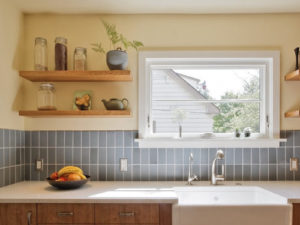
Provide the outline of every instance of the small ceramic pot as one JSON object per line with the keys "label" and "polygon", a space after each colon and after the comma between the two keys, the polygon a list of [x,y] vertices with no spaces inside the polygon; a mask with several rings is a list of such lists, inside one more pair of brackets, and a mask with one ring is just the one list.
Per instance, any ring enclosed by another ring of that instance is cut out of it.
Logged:
{"label": "small ceramic pot", "polygon": [[122,51],[121,47],[116,50],[112,50],[108,52],[107,51],[106,58],[107,66],[108,66],[110,70],[124,70],[127,68],[128,62],[128,55],[126,51]]}

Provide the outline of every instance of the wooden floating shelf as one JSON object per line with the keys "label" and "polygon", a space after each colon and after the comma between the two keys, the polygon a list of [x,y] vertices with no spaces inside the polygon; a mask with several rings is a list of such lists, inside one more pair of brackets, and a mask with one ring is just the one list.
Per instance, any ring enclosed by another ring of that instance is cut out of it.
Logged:
{"label": "wooden floating shelf", "polygon": [[285,117],[287,118],[291,118],[295,117],[293,118],[300,117],[300,110],[299,109],[297,110],[290,111],[285,113]]}
{"label": "wooden floating shelf", "polygon": [[32,117],[130,117],[131,115],[131,111],[129,110],[94,110],[74,111],[76,110],[62,111],[58,110],[46,111],[30,110],[28,111],[19,111],[19,115],[21,116]]}
{"label": "wooden floating shelf", "polygon": [[299,70],[295,70],[297,71],[294,71],[286,75],[285,76],[285,80],[288,81],[299,81],[300,79],[300,75]]}
{"label": "wooden floating shelf", "polygon": [[35,82],[91,82],[112,81],[116,81],[114,82],[123,81],[132,81],[132,77],[129,70],[113,70],[109,71],[20,71],[19,74],[22,77],[28,80]]}

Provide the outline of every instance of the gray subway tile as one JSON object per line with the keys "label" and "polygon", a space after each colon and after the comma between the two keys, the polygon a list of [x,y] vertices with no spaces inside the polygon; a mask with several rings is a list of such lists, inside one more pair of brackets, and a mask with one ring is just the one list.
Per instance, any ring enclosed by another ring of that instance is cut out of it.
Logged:
{"label": "gray subway tile", "polygon": [[166,181],[166,167],[168,166],[164,165],[158,165],[158,173],[157,180],[160,181]]}
{"label": "gray subway tile", "polygon": [[[81,164],[82,162],[82,155],[81,151],[82,152],[81,148],[73,148],[73,164]],[[68,161],[71,161],[69,158]]]}
{"label": "gray subway tile", "polygon": [[128,165],[128,169],[127,172],[123,172],[123,180],[126,181],[132,181],[132,172],[133,166],[132,165]]}
{"label": "gray subway tile", "polygon": [[107,164],[115,164],[115,150],[116,152],[115,148],[107,148]]}
{"label": "gray subway tile", "polygon": [[152,148],[148,150],[150,151],[150,164],[157,164],[157,149],[156,148]]}
{"label": "gray subway tile", "polygon": [[116,146],[119,147],[123,147],[124,145],[124,132],[122,131],[116,131],[116,135],[115,133],[116,137],[115,135],[116,141]]}
{"label": "gray subway tile", "polygon": [[260,151],[260,164],[268,164],[269,160],[268,162],[269,153],[268,150],[270,149],[265,148],[261,148]]}
{"label": "gray subway tile", "polygon": [[39,147],[39,132],[37,131],[32,131],[31,134],[31,146],[34,147]]}
{"label": "gray subway tile", "polygon": [[286,165],[286,170],[285,168],[286,174],[286,180],[294,180],[293,172],[291,171],[290,170],[290,166],[288,165]]}
{"label": "gray subway tile", "polygon": [[225,168],[225,180],[229,181],[233,181],[234,179],[234,165],[226,165]]}
{"label": "gray subway tile", "polygon": [[251,180],[251,166],[249,165],[243,165],[243,179],[244,181],[248,181]]}
{"label": "gray subway tile", "polygon": [[269,180],[272,181],[276,181],[277,179],[277,169],[276,165],[269,165]]}
{"label": "gray subway tile", "polygon": [[133,151],[133,164],[140,164],[140,149],[138,148],[134,148]]}
{"label": "gray subway tile", "polygon": [[99,164],[106,164],[107,162],[107,153],[106,148],[99,148]]}
{"label": "gray subway tile", "polygon": [[243,171],[243,166],[241,165],[235,165],[234,168],[234,180],[238,181],[242,181]]}
{"label": "gray subway tile", "polygon": [[73,134],[73,146],[76,147],[81,147],[82,145],[82,132],[80,131],[74,131]]}
{"label": "gray subway tile", "polygon": [[270,148],[269,151],[269,164],[276,164],[277,161],[276,156],[276,148]]}
{"label": "gray subway tile", "polygon": [[115,132],[113,131],[108,131],[107,134],[107,147],[108,147],[112,148],[110,147],[114,147],[116,146],[115,141]]}
{"label": "gray subway tile", "polygon": [[142,166],[138,165],[133,165],[132,168],[132,180],[135,181],[140,181],[140,167]]}
{"label": "gray subway tile", "polygon": [[289,163],[291,157],[292,159],[293,156],[293,148],[289,147],[286,147],[286,163]]}
{"label": "gray subway tile", "polygon": [[285,169],[286,169],[285,165],[277,165],[278,179],[279,180],[285,180],[286,179],[285,174]]}
{"label": "gray subway tile", "polygon": [[40,139],[39,137],[40,141],[39,139],[40,143],[40,147],[47,147],[48,145],[48,138],[47,131],[40,131]]}
{"label": "gray subway tile", "polygon": [[132,148],[124,148],[124,157],[128,159],[128,164],[132,164],[133,159],[131,158],[133,157],[132,154]]}
{"label": "gray subway tile", "polygon": [[247,165],[251,164],[251,149],[249,148],[244,148],[243,151],[243,165]]}
{"label": "gray subway tile", "polygon": [[296,130],[295,132],[294,130],[294,142],[295,146],[299,146],[300,148],[300,130]]}
{"label": "gray subway tile", "polygon": [[99,132],[97,131],[91,131],[90,134],[90,146],[94,148],[98,147],[99,145],[99,137],[98,139],[99,135]]}
{"label": "gray subway tile", "polygon": [[[56,131],[48,131],[47,134],[48,138],[48,142],[47,147],[52,147],[56,146]],[[60,147],[62,147],[65,145],[60,145]],[[64,139],[64,135],[62,138]]]}
{"label": "gray subway tile", "polygon": [[286,160],[285,159],[285,148],[281,148],[283,147],[275,149],[277,150],[277,163],[280,164],[285,164]]}
{"label": "gray subway tile", "polygon": [[4,132],[4,147],[9,147],[10,143],[10,138],[9,140],[10,135],[9,134],[9,130],[5,129]]}
{"label": "gray subway tile", "polygon": [[208,149],[207,148],[203,148],[201,149],[200,158],[200,164],[208,164]]}
{"label": "gray subway tile", "polygon": [[82,153],[81,151],[82,155],[81,156],[82,160],[82,164],[88,165],[89,163],[90,165],[90,149],[88,148],[82,148]]}
{"label": "gray subway tile", "polygon": [[132,137],[133,133],[130,131],[124,131],[124,146],[127,147],[133,147],[133,135]]}
{"label": "gray subway tile", "polygon": [[286,146],[290,146],[289,147],[293,146],[294,140],[294,132],[291,130],[287,130],[286,133],[287,143],[286,141]]}
{"label": "gray subway tile", "polygon": [[140,174],[140,180],[143,181],[149,181],[149,165],[141,165]]}
{"label": "gray subway tile", "polygon": [[225,161],[226,165],[234,165],[234,149],[230,148],[226,148],[228,149],[225,149]]}
{"label": "gray subway tile", "polygon": [[99,144],[99,147],[106,147],[107,145],[107,132],[105,131],[100,131],[98,135],[99,135],[99,142],[98,140]]}
{"label": "gray subway tile", "polygon": [[164,148],[158,148],[158,164],[166,164],[167,160],[166,162],[166,149]]}
{"label": "gray subway tile", "polygon": [[65,149],[63,148],[56,148],[56,163],[59,164],[65,164]]}
{"label": "gray subway tile", "polygon": [[260,179],[261,181],[265,181],[269,180],[268,171],[268,165],[260,165],[260,172],[259,170],[260,175]]}
{"label": "gray subway tile", "polygon": [[166,149],[167,153],[167,164],[174,164],[174,149],[172,148],[168,148]]}
{"label": "gray subway tile", "polygon": [[149,154],[149,149],[145,148],[140,149],[141,151],[141,164],[148,164],[150,163]]}
{"label": "gray subway tile", "polygon": [[73,145],[73,132],[71,131],[66,131],[65,134],[65,146],[68,147],[72,147]]}
{"label": "gray subway tile", "polygon": [[98,179],[101,181],[106,181],[106,165],[99,165],[98,170]]}
{"label": "gray subway tile", "polygon": [[[56,142],[58,147],[70,146],[68,147],[72,146],[72,138],[70,133],[68,133],[68,138],[64,131],[57,131],[56,134]],[[68,140],[68,145],[66,142],[65,144],[65,140],[67,142]],[[53,147],[52,145],[51,147]],[[54,145],[55,147],[55,144]]]}
{"label": "gray subway tile", "polygon": [[4,147],[4,130],[2,129],[0,129],[0,148]]}
{"label": "gray subway tile", "polygon": [[235,164],[238,165],[242,165],[242,161],[243,157],[242,158],[243,153],[243,149],[241,148],[236,148],[235,151]]}
{"label": "gray subway tile", "polygon": [[[48,148],[48,163],[51,164],[55,164],[55,156],[56,152],[55,148]],[[26,155],[28,155],[27,153]]]}
{"label": "gray subway tile", "polygon": [[67,147],[66,149],[65,147],[65,164],[68,165],[72,164],[73,163],[72,160],[72,148]]}
{"label": "gray subway tile", "polygon": [[97,164],[98,162],[98,149],[96,148],[91,148],[90,151],[90,163],[93,164]]}
{"label": "gray subway tile", "polygon": [[158,178],[157,173],[158,172],[157,169],[158,169],[157,165],[150,165],[150,174],[149,172],[150,180],[153,181],[157,181]]}
{"label": "gray subway tile", "polygon": [[82,147],[90,147],[90,135],[89,131],[82,131],[81,143]]}
{"label": "gray subway tile", "polygon": [[65,147],[65,132],[63,131],[59,131],[55,132],[51,132],[47,134],[52,136],[52,137],[50,141],[50,137],[48,137],[50,143],[51,142],[52,142],[52,144],[48,146],[55,146],[55,140],[54,141],[52,140],[56,138],[55,137],[55,133],[56,135],[57,148],[58,147]]}
{"label": "gray subway tile", "polygon": [[175,171],[174,165],[167,165],[167,180],[170,181],[174,181],[174,169]]}

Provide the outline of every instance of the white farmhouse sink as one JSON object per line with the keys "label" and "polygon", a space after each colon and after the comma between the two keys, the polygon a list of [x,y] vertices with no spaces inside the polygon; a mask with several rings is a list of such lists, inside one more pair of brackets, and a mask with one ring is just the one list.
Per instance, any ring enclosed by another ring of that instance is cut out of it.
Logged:
{"label": "white farmhouse sink", "polygon": [[258,187],[226,186],[209,186],[207,187],[185,187],[175,188],[175,191],[179,199],[178,204],[173,206],[173,225],[291,225],[291,205],[287,203],[287,199],[268,191]]}

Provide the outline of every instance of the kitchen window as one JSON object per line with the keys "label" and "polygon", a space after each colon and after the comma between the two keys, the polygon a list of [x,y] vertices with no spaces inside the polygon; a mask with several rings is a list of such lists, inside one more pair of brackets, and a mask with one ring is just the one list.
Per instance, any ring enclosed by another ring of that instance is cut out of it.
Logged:
{"label": "kitchen window", "polygon": [[[279,146],[279,51],[142,51],[139,55],[139,136],[137,140],[142,147],[228,147],[248,147],[259,146],[272,147]],[[242,130],[251,128],[251,138],[240,137],[235,139],[234,134],[236,129]]]}

